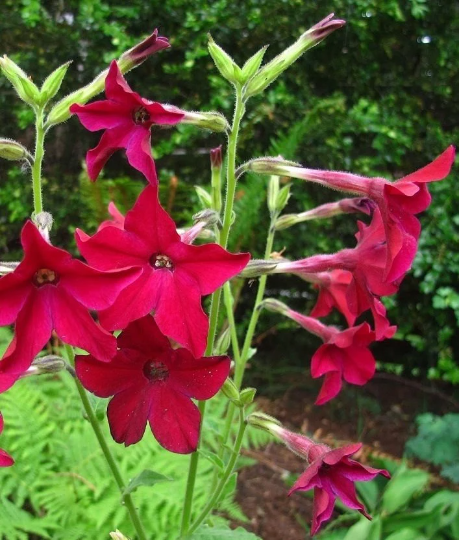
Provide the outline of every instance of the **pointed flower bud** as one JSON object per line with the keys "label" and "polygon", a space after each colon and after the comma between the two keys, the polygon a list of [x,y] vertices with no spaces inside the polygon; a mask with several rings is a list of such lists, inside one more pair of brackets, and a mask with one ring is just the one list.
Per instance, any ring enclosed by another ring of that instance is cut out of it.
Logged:
{"label": "pointed flower bud", "polygon": [[222,197],[221,193],[222,175],[222,147],[221,145],[216,148],[212,149],[210,153],[211,167],[211,188],[212,208],[218,212],[220,212],[222,207]]}
{"label": "pointed flower bud", "polygon": [[29,79],[27,75],[18,65],[5,55],[0,60],[0,69],[12,85],[21,99],[25,102],[32,106],[38,105],[40,100],[40,92],[37,86]]}
{"label": "pointed flower bud", "polygon": [[212,198],[208,191],[202,187],[197,185],[194,186],[196,194],[202,207],[207,208],[211,208],[212,206]]}
{"label": "pointed flower bud", "polygon": [[236,404],[239,403],[240,397],[240,393],[232,379],[228,378],[227,378],[223,384],[224,385],[220,388],[226,397]]}
{"label": "pointed flower bud", "polygon": [[63,80],[72,61],[69,61],[59,67],[50,74],[45,80],[41,88],[40,93],[40,104],[43,106],[56,95],[59,90]]}
{"label": "pointed flower bud", "polygon": [[265,46],[256,53],[248,60],[247,60],[242,69],[242,80],[243,84],[247,83],[257,72],[259,69],[265,53],[268,47],[269,46]]}
{"label": "pointed flower bud", "polygon": [[289,174],[290,170],[289,168],[298,168],[302,166],[296,162],[286,160],[279,156],[277,157],[265,157],[252,159],[240,166],[236,171],[237,179],[244,173],[250,171],[259,174],[286,176],[294,176]]}
{"label": "pointed flower bud", "polygon": [[[184,114],[179,123],[190,124],[203,129],[208,129],[215,132],[225,132],[230,129],[228,122],[222,114],[217,112],[193,112],[181,110],[179,112]],[[165,108],[171,110],[172,106],[165,106]],[[175,110],[179,111],[180,110],[174,107]]]}
{"label": "pointed flower bud", "polygon": [[11,139],[5,138],[0,138],[0,157],[7,160],[18,161],[26,159],[33,162],[33,158],[26,148],[18,142]]}
{"label": "pointed flower bud", "polygon": [[118,65],[121,71],[124,73],[144,62],[148,57],[157,52],[170,47],[170,44],[167,38],[162,36],[158,36],[158,31],[156,28],[151,35],[121,55],[118,61]]}
{"label": "pointed flower bud", "polygon": [[334,14],[332,13],[307,31],[292,45],[286,49],[267,64],[250,80],[245,88],[245,98],[248,98],[261,92],[273,82],[277,79],[279,75],[294,63],[302,54],[322,41],[328,35],[345,24],[345,20],[334,19]]}
{"label": "pointed flower bud", "polygon": [[218,45],[215,42],[210,34],[208,34],[209,41],[208,48],[210,54],[217,68],[223,77],[230,82],[235,85],[242,82],[242,71],[228,54]]}
{"label": "pointed flower bud", "polygon": [[22,374],[20,378],[29,376],[46,374],[59,372],[65,369],[65,363],[64,359],[56,355],[47,355],[45,356],[36,358],[31,366],[27,371]]}
{"label": "pointed flower bud", "polygon": [[273,174],[270,178],[268,185],[267,203],[272,219],[277,213],[277,199],[279,191],[279,177]]}
{"label": "pointed flower bud", "polygon": [[278,261],[272,260],[255,259],[250,261],[244,269],[239,275],[239,277],[250,279],[256,278],[268,274],[273,273],[276,268],[278,264]]}
{"label": "pointed flower bud", "polygon": [[275,230],[280,230],[288,228],[298,223],[316,219],[326,219],[338,215],[348,213],[356,213],[361,212],[371,216],[376,205],[374,202],[367,198],[347,198],[336,202],[323,204],[313,209],[297,214],[286,214],[277,219],[275,225]]}
{"label": "pointed flower bud", "polygon": [[229,327],[226,327],[220,334],[217,338],[214,347],[213,354],[218,356],[219,355],[223,355],[227,354],[230,346],[231,340],[231,332]]}
{"label": "pointed flower bud", "polygon": [[253,403],[256,393],[256,389],[251,387],[242,390],[240,394],[240,400],[243,407],[247,406]]}

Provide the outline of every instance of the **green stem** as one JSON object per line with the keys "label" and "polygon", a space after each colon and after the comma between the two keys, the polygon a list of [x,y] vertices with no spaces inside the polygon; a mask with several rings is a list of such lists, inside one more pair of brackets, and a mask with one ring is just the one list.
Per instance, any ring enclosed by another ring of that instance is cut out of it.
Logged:
{"label": "green stem", "polygon": [[32,179],[33,193],[34,211],[35,215],[43,211],[42,195],[41,176],[42,163],[44,154],[44,139],[45,135],[44,122],[44,112],[41,108],[36,111],[36,142],[34,159],[32,167]]}
{"label": "green stem", "polygon": [[[139,517],[130,494],[124,494],[125,484],[113,455],[106,441],[100,425],[91,406],[87,393],[77,378],[74,378],[83,407],[98,441],[100,447],[116,483],[121,493],[122,499],[130,515],[131,520],[136,531],[139,540],[147,540],[147,536]],[[65,345],[69,361],[73,363],[74,355],[73,347]]]}
{"label": "green stem", "polygon": [[233,309],[233,304],[231,296],[231,288],[229,282],[224,283],[224,300],[230,332],[233,355],[236,365],[240,363],[240,359],[241,359],[239,346]]}
{"label": "green stem", "polygon": [[246,427],[246,423],[244,417],[243,409],[239,409],[240,423],[236,440],[231,457],[223,474],[209,501],[193,523],[189,530],[189,534],[193,533],[204,521],[218,502],[225,487],[227,482],[234,470],[241,448]]}
{"label": "green stem", "polygon": [[[222,247],[226,247],[227,245],[232,219],[233,206],[236,187],[236,178],[235,174],[236,166],[236,157],[237,141],[240,124],[245,111],[245,107],[242,98],[241,88],[236,90],[236,102],[231,131],[228,137],[227,191],[224,211],[223,224],[220,236],[219,243]],[[194,489],[198,467],[199,454],[197,451],[191,454],[183,509],[181,527],[181,537],[187,534],[191,518]],[[217,329],[219,308],[222,288],[220,288],[212,294],[208,339],[205,355],[212,354]],[[199,402],[199,407],[201,414],[201,426],[203,423],[205,408],[205,402]],[[201,438],[199,439],[198,449],[201,443]]]}

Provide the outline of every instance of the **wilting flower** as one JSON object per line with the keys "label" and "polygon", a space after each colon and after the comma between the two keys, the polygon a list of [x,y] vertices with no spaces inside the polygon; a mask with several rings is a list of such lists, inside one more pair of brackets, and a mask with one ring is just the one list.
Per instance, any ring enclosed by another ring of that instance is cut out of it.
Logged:
{"label": "wilting flower", "polygon": [[16,323],[14,339],[0,363],[0,392],[9,388],[30,366],[34,358],[41,350],[50,338],[53,328],[63,342],[86,350],[102,361],[108,361],[116,354],[116,340],[112,335],[95,323],[88,311],[104,309],[111,305],[121,290],[131,283],[138,273],[139,269],[127,269],[105,272],[91,268],[80,261],[73,259],[68,252],[53,246],[46,242],[33,223],[29,221],[24,226],[20,237],[24,251],[24,258],[15,270],[0,279],[0,326]]}
{"label": "wilting flower", "polygon": [[455,156],[454,146],[449,146],[444,152],[428,165],[394,182],[377,177],[372,178],[341,172],[309,169],[285,162],[277,158],[262,158],[251,160],[241,167],[239,172],[250,170],[264,174],[277,174],[312,181],[331,188],[367,197],[375,201],[381,211],[387,242],[387,248],[384,272],[384,280],[392,282],[400,278],[410,268],[415,256],[420,232],[420,224],[415,215],[427,209],[431,201],[426,183],[444,179],[450,172]]}
{"label": "wilting flower", "polygon": [[110,156],[118,149],[125,148],[127,157],[130,165],[142,172],[153,186],[157,183],[156,170],[151,151],[151,136],[150,129],[153,124],[168,125],[178,124],[185,114],[177,108],[171,106],[167,108],[157,102],[149,101],[131,90],[118,67],[116,61],[112,61],[105,83],[105,93],[108,100],[92,102],[86,105],[73,104],[70,108],[70,112],[77,114],[82,124],[90,131],[106,130],[103,135],[97,147],[88,151],[87,158],[88,175],[94,182]]}
{"label": "wilting flower", "polygon": [[[0,467],[8,467],[13,465],[14,461],[12,457],[6,452],[4,450],[0,449]],[[3,416],[0,413],[0,434],[2,433],[4,426]]]}
{"label": "wilting flower", "polygon": [[199,411],[191,399],[206,400],[214,396],[222,386],[229,373],[230,359],[226,356],[214,356],[195,359],[186,349],[173,349],[168,340],[159,330],[152,317],[148,315],[131,323],[118,337],[118,352],[109,364],[103,364],[90,356],[76,356],[76,373],[83,385],[99,397],[113,397],[108,406],[108,419],[114,440],[127,446],[137,442],[142,438],[148,421],[155,437],[164,448],[177,453],[189,453],[195,451],[198,443],[201,417]]}
{"label": "wilting flower", "polygon": [[375,334],[366,322],[354,327],[342,330],[332,326],[326,326],[316,319],[301,314],[291,309],[283,303],[273,299],[265,299],[263,303],[263,307],[280,313],[292,319],[308,331],[320,337],[324,343],[314,354],[311,361],[311,374],[313,378],[325,377],[315,404],[321,405],[333,398],[340,392],[343,378],[349,384],[364,385],[373,377],[375,370],[375,360],[371,352],[368,348],[369,344],[375,340]]}
{"label": "wilting flower", "polygon": [[289,496],[296,491],[304,492],[314,489],[314,499],[311,535],[316,534],[323,523],[330,519],[334,508],[336,498],[340,499],[344,505],[359,512],[369,519],[371,519],[362,503],[358,500],[354,484],[357,481],[370,481],[380,474],[390,479],[390,474],[385,470],[365,466],[349,457],[359,451],[362,445],[361,443],[348,445],[340,448],[332,449],[326,445],[317,443],[307,437],[290,431],[277,423],[274,419],[255,413],[248,418],[249,423],[268,431],[283,442],[290,450],[308,462],[306,470],[299,477],[289,492]]}
{"label": "wilting flower", "polygon": [[208,329],[208,319],[201,306],[201,297],[210,294],[243,269],[250,258],[249,254],[231,254],[215,243],[198,246],[188,245],[181,240],[173,220],[159,204],[156,191],[152,186],[147,186],[140,195],[132,210],[127,213],[123,230],[113,227],[106,227],[90,237],[77,229],[77,243],[83,255],[91,265],[102,270],[133,266],[144,270],[138,279],[123,291],[113,305],[99,314],[101,324],[110,330],[124,328],[132,321],[154,311],[155,320],[161,332],[190,350],[196,358],[203,356],[206,345]]}

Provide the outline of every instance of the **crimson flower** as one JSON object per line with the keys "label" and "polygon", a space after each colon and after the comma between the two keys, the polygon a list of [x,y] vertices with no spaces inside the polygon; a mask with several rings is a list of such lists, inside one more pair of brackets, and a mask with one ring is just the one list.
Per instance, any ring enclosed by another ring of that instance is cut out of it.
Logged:
{"label": "crimson flower", "polygon": [[314,489],[313,516],[312,520],[311,535],[316,534],[323,523],[330,519],[334,508],[336,498],[340,499],[344,505],[359,512],[369,519],[371,519],[362,503],[358,500],[354,485],[354,481],[369,481],[380,474],[390,479],[389,473],[385,470],[377,469],[363,465],[349,457],[359,451],[362,445],[361,443],[348,445],[340,448],[332,449],[324,444],[318,444],[306,437],[290,431],[278,425],[270,425],[269,430],[283,441],[289,449],[307,461],[309,466],[299,477],[289,492],[289,496],[296,491],[304,492]]}
{"label": "crimson flower", "polygon": [[214,396],[222,386],[229,373],[230,359],[226,356],[203,357],[196,359],[185,349],[173,349],[168,340],[159,330],[152,317],[148,315],[131,323],[118,337],[118,352],[110,363],[103,364],[91,356],[76,356],[76,374],[85,387],[99,397],[113,397],[109,404],[107,413],[111,431],[114,440],[127,446],[138,442],[143,436],[148,421],[154,436],[165,449],[178,453],[189,453],[195,451],[198,443],[201,420],[199,410],[190,399],[207,400]]}
{"label": "crimson flower", "polygon": [[354,327],[342,330],[332,326],[326,326],[316,319],[301,314],[291,309],[283,303],[273,299],[265,299],[263,303],[263,307],[280,313],[292,319],[305,329],[321,338],[324,343],[314,354],[311,361],[311,374],[313,378],[319,378],[325,376],[320,392],[315,403],[320,406],[335,397],[341,390],[343,379],[350,384],[359,385],[364,385],[373,377],[375,370],[375,360],[371,352],[368,348],[369,344],[375,340],[375,334],[366,322]]}
{"label": "crimson flower", "polygon": [[108,212],[112,219],[106,220],[99,225],[98,230],[100,230],[108,226],[113,226],[122,229],[124,228],[125,217],[118,209],[113,201],[111,201],[108,206]]}
{"label": "crimson flower", "polygon": [[250,254],[231,254],[215,243],[195,246],[184,243],[177,232],[174,221],[160,205],[155,187],[147,186],[140,195],[133,208],[126,215],[124,229],[106,227],[90,237],[77,229],[76,238],[80,251],[91,265],[102,270],[133,266],[143,270],[141,275],[123,291],[113,305],[99,314],[101,325],[111,330],[124,328],[132,321],[154,311],[155,320],[161,332],[190,350],[197,359],[203,355],[206,345],[208,329],[208,319],[201,306],[201,297],[210,294],[228,280],[239,273],[248,263]]}
{"label": "crimson flower", "polygon": [[355,249],[344,249],[334,254],[318,255],[295,261],[278,263],[273,272],[278,273],[290,272],[312,282],[311,274],[324,272],[334,269],[346,270],[351,273],[352,277],[347,287],[345,295],[346,306],[343,306],[342,296],[344,283],[340,284],[340,295],[334,303],[339,302],[339,309],[343,312],[350,323],[349,313],[357,317],[368,309],[372,311],[375,322],[376,340],[392,337],[397,327],[391,326],[385,315],[385,308],[378,298],[395,294],[398,290],[401,278],[390,282],[384,280],[387,248],[384,227],[379,209],[375,209],[370,226],[358,221],[359,230],[356,235],[357,245]]}
{"label": "crimson flower", "polygon": [[250,169],[268,173],[285,175],[315,182],[331,188],[367,197],[375,201],[379,208],[382,216],[387,242],[386,258],[384,272],[384,280],[391,282],[397,280],[410,268],[415,256],[420,232],[420,222],[413,216],[429,208],[431,198],[426,183],[442,180],[449,174],[455,157],[455,148],[451,145],[431,163],[420,169],[394,182],[389,181],[379,177],[373,178],[365,177],[343,172],[308,169],[283,164],[277,160],[254,160],[248,164]]}
{"label": "crimson flower", "polygon": [[125,148],[129,164],[144,174],[150,183],[157,184],[157,178],[155,166],[151,152],[151,136],[150,129],[153,124],[170,125],[177,124],[184,116],[183,112],[174,107],[166,108],[159,103],[147,100],[131,90],[118,67],[116,61],[112,61],[105,82],[105,93],[108,100],[92,102],[86,105],[73,104],[70,108],[70,112],[77,114],[82,124],[90,131],[106,130],[103,135],[97,147],[88,151],[86,158],[89,178],[95,181],[110,156],[118,149]]}
{"label": "crimson flower", "polygon": [[[12,457],[6,452],[4,450],[0,449],[0,467],[8,467],[13,465],[14,461]],[[4,426],[3,416],[0,413],[0,434],[2,433]]]}
{"label": "crimson flower", "polygon": [[131,283],[138,273],[139,269],[125,269],[117,271],[104,272],[91,268],[80,261],[73,259],[68,252],[50,245],[43,237],[32,222],[28,221],[22,229],[21,240],[24,251],[24,258],[15,270],[0,279],[0,327],[15,322],[15,335],[13,340],[0,363],[0,392],[7,390],[30,366],[34,358],[41,350],[50,338],[53,328],[63,342],[86,350],[102,361],[108,361],[116,354],[116,339],[93,320],[88,311],[104,309],[111,305],[121,290]]}

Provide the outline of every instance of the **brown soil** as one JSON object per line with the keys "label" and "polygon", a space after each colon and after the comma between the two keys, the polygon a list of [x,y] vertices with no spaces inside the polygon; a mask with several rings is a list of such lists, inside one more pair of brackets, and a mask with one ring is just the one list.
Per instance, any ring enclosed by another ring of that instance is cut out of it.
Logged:
{"label": "brown soil", "polygon": [[[287,428],[310,435],[332,446],[347,444],[358,441],[364,442],[364,446],[357,458],[365,463],[370,455],[384,455],[397,459],[402,457],[406,440],[415,433],[414,420],[417,414],[428,411],[440,414],[459,411],[459,404],[435,389],[389,375],[381,374],[363,388],[347,387],[329,404],[319,407],[313,405],[314,397],[317,393],[317,387],[311,387],[310,379],[295,377],[291,387],[282,397],[272,400],[258,398],[258,405],[260,410],[277,417]],[[312,498],[297,493],[287,498],[288,486],[285,480],[289,473],[301,473],[304,469],[304,462],[281,445],[273,443],[263,449],[245,452],[259,462],[255,465],[244,469],[240,472],[237,499],[249,521],[242,525],[265,540],[309,540],[309,525],[312,513]]]}

